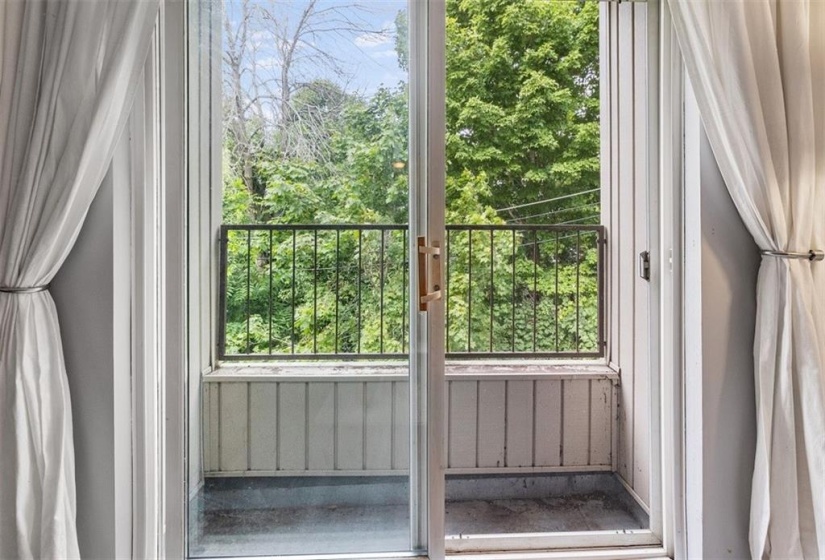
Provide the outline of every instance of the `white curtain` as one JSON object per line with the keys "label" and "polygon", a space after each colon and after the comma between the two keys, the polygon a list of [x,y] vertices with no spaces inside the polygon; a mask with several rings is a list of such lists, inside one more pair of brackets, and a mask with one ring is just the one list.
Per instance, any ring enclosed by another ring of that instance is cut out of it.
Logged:
{"label": "white curtain", "polygon": [[[732,198],[745,224],[762,250],[805,253],[825,249],[825,3],[821,0],[670,0],[673,20],[709,140]],[[754,349],[756,385],[757,445],[752,487],[750,542],[752,558],[825,558],[825,262],[764,255],[759,273],[757,300],[758,307]]]}
{"label": "white curtain", "polygon": [[[126,119],[129,105],[146,56],[158,8],[158,0],[0,0],[0,558],[79,558],[76,529],[74,463],[70,401],[56,310],[48,291],[35,291],[48,285],[69,253],[110,162],[114,148]],[[62,318],[71,328],[71,317]],[[13,291],[32,287],[30,292]]]}

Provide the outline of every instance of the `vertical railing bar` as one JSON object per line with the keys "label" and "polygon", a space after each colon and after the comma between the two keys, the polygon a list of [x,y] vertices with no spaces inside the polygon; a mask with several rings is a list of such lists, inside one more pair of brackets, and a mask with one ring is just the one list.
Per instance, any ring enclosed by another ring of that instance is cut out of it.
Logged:
{"label": "vertical railing bar", "polygon": [[295,331],[296,309],[296,268],[297,264],[296,260],[297,246],[297,230],[293,230],[292,235],[292,268],[291,297],[291,344],[291,354],[295,354]]}
{"label": "vertical railing bar", "polygon": [[494,273],[494,230],[491,229],[489,233],[490,237],[490,312],[489,345],[489,351],[493,353],[493,337],[494,315],[495,296]]}
{"label": "vertical railing bar", "polygon": [[312,327],[313,337],[313,353],[317,353],[317,295],[318,273],[318,231],[316,228],[314,231],[313,268],[313,323]]}
{"label": "vertical railing bar", "polygon": [[335,338],[334,347],[334,351],[337,355],[339,351],[339,312],[340,290],[340,237],[341,229],[336,230],[336,242],[335,265],[335,325],[334,334]]}
{"label": "vertical railing bar", "polygon": [[251,355],[250,344],[251,299],[251,238],[252,230],[247,232],[247,274],[246,307],[246,353]]}
{"label": "vertical railing bar", "polygon": [[362,256],[363,246],[363,229],[358,229],[358,264],[357,287],[357,349],[359,354],[361,353],[362,337],[361,327],[362,321],[362,272],[363,260]]}
{"label": "vertical railing bar", "polygon": [[555,292],[554,296],[555,310],[555,350],[559,352],[559,306],[560,302],[559,291],[559,269],[561,261],[561,255],[560,234],[558,230],[556,232],[556,261],[554,266],[555,282]]}
{"label": "vertical railing bar", "polygon": [[511,307],[511,351],[515,352],[516,334],[516,255],[517,239],[515,227],[512,230],[512,260],[511,264],[512,272]]}
{"label": "vertical railing bar", "polygon": [[468,322],[467,345],[467,351],[468,353],[472,352],[472,341],[471,337],[472,331],[472,288],[473,250],[473,237],[472,235],[473,231],[471,228],[468,232]]}
{"label": "vertical railing bar", "polygon": [[385,230],[381,229],[380,234],[379,261],[380,294],[379,313],[379,353],[384,354],[384,293],[385,271],[384,267],[385,253],[384,242],[385,244]]}
{"label": "vertical railing bar", "polygon": [[273,248],[273,230],[269,230],[269,249],[268,253],[269,265],[269,274],[268,305],[268,354],[272,356],[272,340],[273,336],[272,329],[272,291],[273,273],[272,269],[273,255],[272,246]]}
{"label": "vertical railing bar", "polygon": [[401,231],[403,235],[402,254],[402,304],[401,311],[402,325],[401,332],[402,340],[401,351],[403,354],[406,350],[406,318],[408,310],[407,309],[407,287],[408,269],[409,261],[408,257],[407,234],[407,228]]}
{"label": "vertical railing bar", "polygon": [[538,239],[538,230],[534,230],[534,244],[533,259],[534,263],[533,270],[533,292],[532,296],[533,302],[533,352],[536,352],[537,348],[537,299],[538,301],[537,287]]}
{"label": "vertical railing bar", "polygon": [[576,235],[576,352],[579,352],[580,348],[580,275],[581,253],[580,247],[581,233],[579,230]]}

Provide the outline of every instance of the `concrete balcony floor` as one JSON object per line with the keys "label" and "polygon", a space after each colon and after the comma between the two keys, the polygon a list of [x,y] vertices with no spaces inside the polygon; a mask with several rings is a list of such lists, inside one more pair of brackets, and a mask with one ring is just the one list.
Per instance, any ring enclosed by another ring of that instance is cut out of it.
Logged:
{"label": "concrete balcony floor", "polygon": [[[200,557],[407,551],[409,538],[408,484],[405,476],[354,476],[350,477],[299,477],[209,478],[190,504],[190,557]],[[447,475],[446,533],[452,535],[644,529],[648,527],[648,517],[612,473],[568,474],[519,475]]]}

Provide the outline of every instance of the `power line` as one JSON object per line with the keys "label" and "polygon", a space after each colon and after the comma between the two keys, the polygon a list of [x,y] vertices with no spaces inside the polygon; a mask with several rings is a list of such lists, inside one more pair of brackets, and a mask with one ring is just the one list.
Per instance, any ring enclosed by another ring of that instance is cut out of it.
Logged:
{"label": "power line", "polygon": [[574,224],[583,221],[591,219],[600,217],[600,215],[598,214],[595,214],[581,218],[562,222],[560,222],[556,225],[563,225]]}
{"label": "power line", "polygon": [[512,222],[540,217],[562,213],[570,212],[599,205],[599,202],[595,202],[590,204],[580,205],[575,207],[559,209],[547,212],[526,216],[514,218],[505,221]]}
{"label": "power line", "polygon": [[600,188],[596,188],[588,190],[561,196],[523,204],[495,210],[497,212],[501,212],[523,208],[556,201],[575,197],[600,191]]}

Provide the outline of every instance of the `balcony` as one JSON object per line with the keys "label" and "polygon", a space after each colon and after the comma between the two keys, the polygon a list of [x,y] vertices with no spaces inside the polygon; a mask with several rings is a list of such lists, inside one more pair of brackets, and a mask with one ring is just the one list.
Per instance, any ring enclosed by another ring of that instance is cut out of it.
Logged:
{"label": "balcony", "polygon": [[[408,536],[409,408],[408,364],[409,234],[404,225],[246,225],[222,227],[219,353],[223,366],[204,377],[203,464],[206,481],[192,510],[201,516],[202,533],[192,537],[197,554],[220,555],[223,551],[289,554],[403,549]],[[447,529],[453,551],[473,549],[461,535],[561,531],[631,531],[647,527],[647,515],[615,476],[619,374],[604,364],[604,229],[600,226],[518,225],[449,225],[445,236],[446,394]]]}

